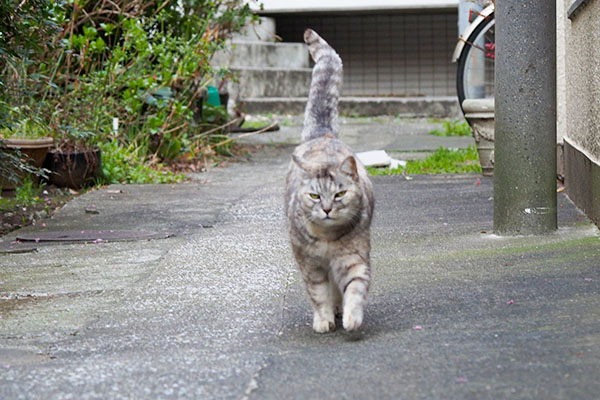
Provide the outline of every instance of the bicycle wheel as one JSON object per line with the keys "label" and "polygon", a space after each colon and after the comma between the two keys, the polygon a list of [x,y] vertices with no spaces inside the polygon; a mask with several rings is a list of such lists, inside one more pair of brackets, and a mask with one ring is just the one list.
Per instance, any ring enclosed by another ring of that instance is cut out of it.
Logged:
{"label": "bicycle wheel", "polygon": [[462,103],[465,99],[478,98],[490,98],[494,97],[494,72],[495,50],[495,24],[494,13],[493,13],[474,30],[466,41],[464,47],[458,60],[457,71],[457,92],[461,108],[462,110]]}

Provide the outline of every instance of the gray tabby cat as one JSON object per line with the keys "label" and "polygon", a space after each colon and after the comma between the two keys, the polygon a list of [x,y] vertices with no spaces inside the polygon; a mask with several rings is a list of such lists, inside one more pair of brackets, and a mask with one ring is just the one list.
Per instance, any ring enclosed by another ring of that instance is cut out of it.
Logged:
{"label": "gray tabby cat", "polygon": [[286,213],[289,220],[289,231],[293,252],[303,277],[313,310],[313,330],[323,334],[335,329],[335,312],[343,310],[343,327],[349,331],[357,330],[363,321],[363,312],[370,281],[370,226],[374,205],[372,186],[365,169],[355,157],[349,147],[338,139],[338,99],[342,76],[342,63],[339,56],[332,47],[312,30],[308,29],[304,34],[304,39],[315,62],[305,115],[301,143],[293,153],[286,183]]}

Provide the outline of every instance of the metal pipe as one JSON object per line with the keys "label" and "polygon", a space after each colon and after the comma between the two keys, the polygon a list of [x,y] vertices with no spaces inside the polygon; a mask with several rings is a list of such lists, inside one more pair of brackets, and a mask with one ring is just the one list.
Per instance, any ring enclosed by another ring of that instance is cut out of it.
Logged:
{"label": "metal pipe", "polygon": [[494,214],[494,232],[501,235],[540,234],[549,233],[557,229],[556,163],[556,7],[555,1],[541,0],[503,0],[496,3],[496,8],[495,115]]}

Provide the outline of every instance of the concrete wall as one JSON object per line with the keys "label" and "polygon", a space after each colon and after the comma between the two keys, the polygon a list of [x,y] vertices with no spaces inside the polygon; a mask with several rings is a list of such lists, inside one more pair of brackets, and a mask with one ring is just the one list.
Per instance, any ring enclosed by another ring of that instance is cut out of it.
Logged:
{"label": "concrete wall", "polygon": [[570,198],[593,220],[600,225],[600,30],[600,0],[564,0],[564,6],[565,30],[565,63],[566,121],[564,129],[565,163],[565,181]]}
{"label": "concrete wall", "polygon": [[[557,34],[557,143],[562,144],[564,136],[566,132],[566,47],[566,37],[565,26],[568,21],[566,14],[566,10],[564,2],[566,0],[557,0],[557,20],[556,24]],[[561,160],[559,158],[559,169]]]}
{"label": "concrete wall", "polygon": [[[566,138],[573,144],[578,147],[597,163],[600,163],[600,0],[589,0],[586,5],[568,20],[566,22],[566,87],[567,121]],[[567,11],[574,1],[566,0]]]}
{"label": "concrete wall", "polygon": [[263,14],[282,13],[313,12],[330,12],[337,13],[351,11],[358,11],[391,10],[414,9],[418,10],[429,9],[452,8],[456,9],[459,0],[373,0],[369,1],[361,0],[347,0],[343,1],[335,0],[262,0],[259,2],[248,2],[254,10]]}

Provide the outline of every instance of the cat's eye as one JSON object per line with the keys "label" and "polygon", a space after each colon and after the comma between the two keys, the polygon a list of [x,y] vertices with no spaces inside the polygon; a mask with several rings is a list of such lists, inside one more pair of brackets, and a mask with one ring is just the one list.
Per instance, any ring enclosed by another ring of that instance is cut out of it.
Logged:
{"label": "cat's eye", "polygon": [[319,194],[311,193],[309,195],[312,199],[316,199],[314,200],[320,199],[320,195]]}
{"label": "cat's eye", "polygon": [[335,194],[335,198],[339,198],[338,199],[344,196],[347,192],[348,191],[343,190],[345,191],[341,191]]}

